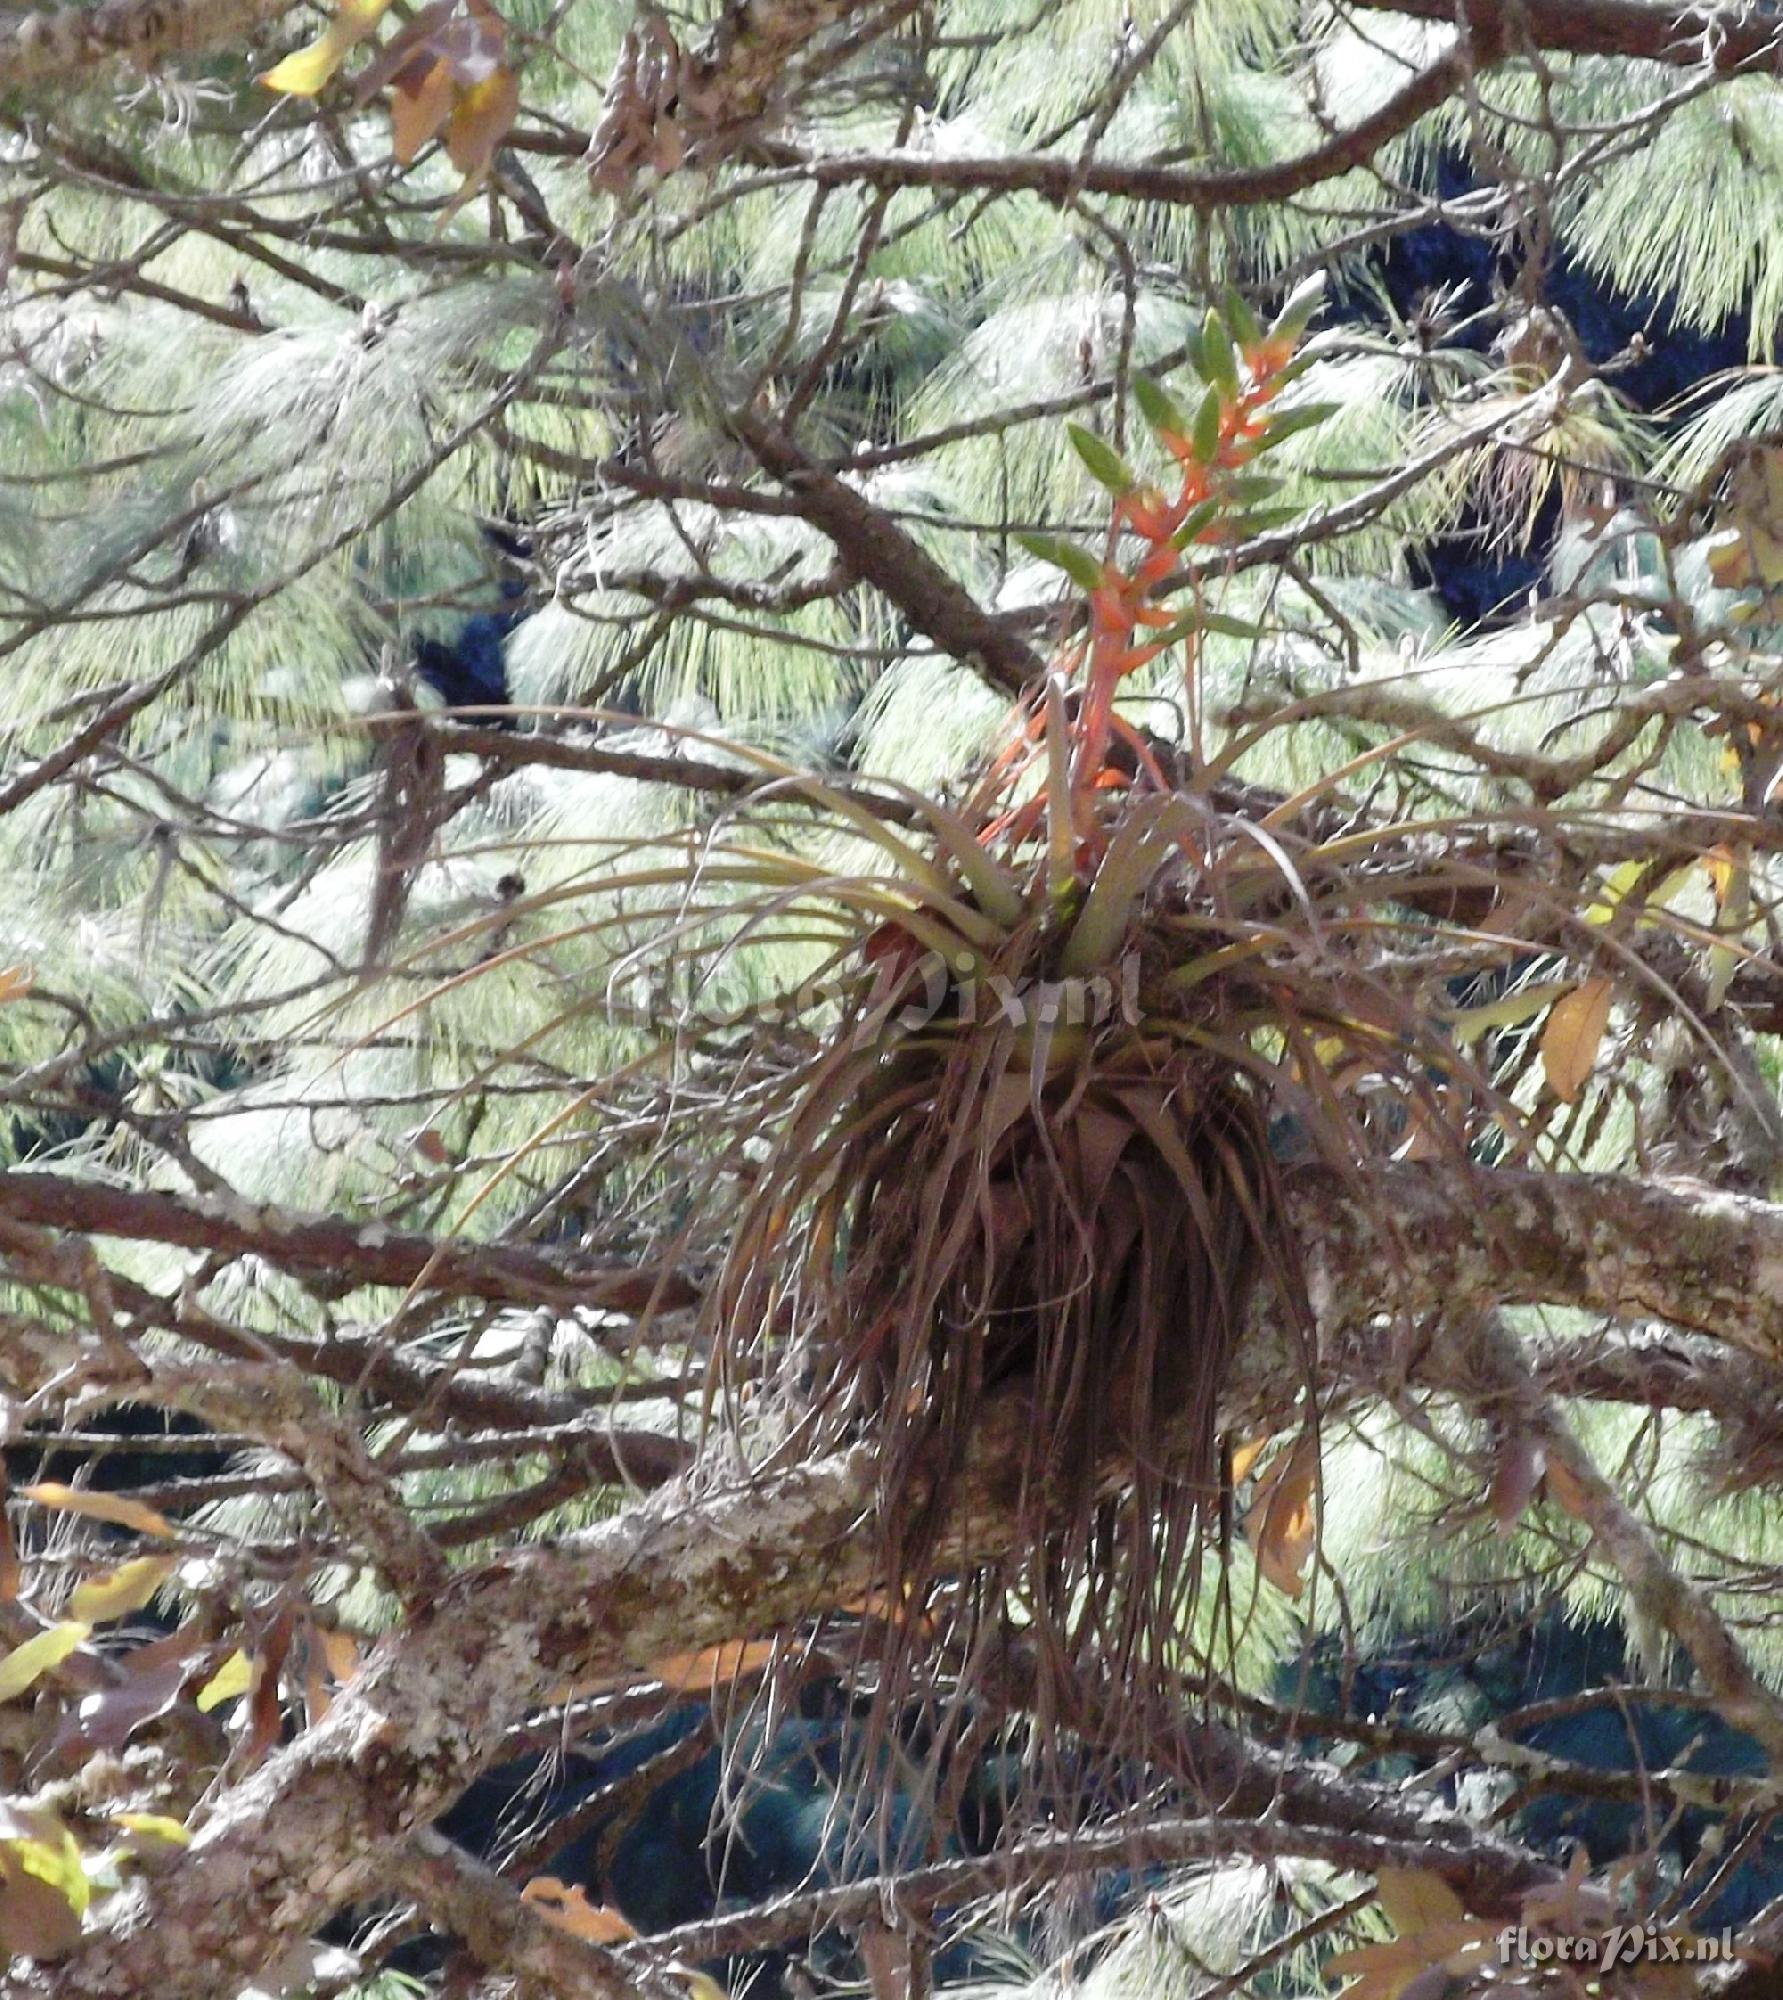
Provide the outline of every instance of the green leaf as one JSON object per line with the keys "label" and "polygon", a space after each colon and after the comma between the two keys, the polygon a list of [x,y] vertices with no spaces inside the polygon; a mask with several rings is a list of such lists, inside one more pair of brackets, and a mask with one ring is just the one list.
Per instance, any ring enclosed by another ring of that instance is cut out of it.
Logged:
{"label": "green leaf", "polygon": [[1300,405],[1273,413],[1257,439],[1256,448],[1259,452],[1269,450],[1294,434],[1315,427],[1337,413],[1343,407],[1333,401]]}
{"label": "green leaf", "polygon": [[1206,393],[1196,415],[1191,441],[1196,456],[1204,466],[1212,463],[1218,451],[1221,420],[1225,398],[1217,387],[1211,387]]}
{"label": "green leaf", "polygon": [[1138,483],[1135,475],[1116,451],[1101,437],[1079,424],[1071,423],[1066,426],[1069,439],[1081,462],[1099,483],[1118,497],[1130,492]]}
{"label": "green leaf", "polygon": [[1236,287],[1228,287],[1223,295],[1224,318],[1236,343],[1242,347],[1249,347],[1263,338],[1263,328],[1249,303]]}
{"label": "green leaf", "polygon": [[1154,379],[1142,373],[1133,376],[1134,398],[1144,418],[1155,432],[1186,438],[1189,433],[1190,419],[1170,393]]}
{"label": "green leaf", "polygon": [[1268,329],[1269,338],[1297,339],[1319,309],[1325,295],[1327,280],[1325,272],[1316,272],[1298,285],[1290,295]]}
{"label": "green leaf", "polygon": [[1245,473],[1235,475],[1226,480],[1223,487],[1223,497],[1237,509],[1249,508],[1271,497],[1282,489],[1284,481],[1278,476],[1262,473]]}
{"label": "green leaf", "polygon": [[1212,388],[1220,392],[1229,400],[1237,396],[1239,386],[1237,362],[1229,333],[1217,310],[1209,308],[1201,331],[1205,366],[1202,372]]}
{"label": "green leaf", "polygon": [[1093,590],[1101,586],[1102,567],[1087,550],[1062,538],[1038,533],[1020,533],[1014,539],[1031,555],[1063,571],[1083,589]]}
{"label": "green leaf", "polygon": [[1185,357],[1194,373],[1204,382],[1209,381],[1204,341],[1199,328],[1190,328],[1184,339]]}
{"label": "green leaf", "polygon": [[1215,520],[1221,511],[1223,502],[1217,497],[1200,502],[1190,510],[1171,539],[1171,545],[1178,550],[1186,548]]}
{"label": "green leaf", "polygon": [[1253,640],[1266,636],[1267,627],[1220,612],[1204,611],[1197,614],[1197,622],[1203,631],[1214,635]]}

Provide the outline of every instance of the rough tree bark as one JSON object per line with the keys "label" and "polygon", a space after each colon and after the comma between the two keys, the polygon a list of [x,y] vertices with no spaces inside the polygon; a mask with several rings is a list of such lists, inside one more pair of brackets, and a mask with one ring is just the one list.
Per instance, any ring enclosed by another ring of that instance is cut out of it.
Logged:
{"label": "rough tree bark", "polygon": [[[872,1456],[863,1448],[752,1482],[673,1484],[604,1526],[461,1573],[385,1641],[320,1722],[215,1802],[188,1850],[125,1898],[109,1928],[55,1968],[14,1970],[0,1990],[21,1998],[221,2000],[348,1903],[391,1884],[406,1843],[497,1753],[507,1730],[564,1688],[618,1684],[665,1654],[770,1632],[867,1587],[874,1537],[861,1532],[873,1489]],[[1336,1369],[1347,1353],[1361,1375],[1379,1379],[1382,1341],[1427,1315],[1454,1328],[1508,1300],[1539,1300],[1704,1328],[1770,1358],[1783,1354],[1783,1208],[1686,1186],[1402,1165],[1361,1196],[1321,1170],[1301,1176],[1292,1199],[1308,1255],[1322,1344]],[[951,1551],[961,1557],[994,1555],[1011,1532],[1013,1433],[1027,1415],[1017,1402],[1000,1409],[979,1441]],[[1477,1898],[1507,1895],[1530,1877],[1456,1822],[1424,1852]],[[1433,1383],[1466,1381],[1471,1365],[1466,1345],[1442,1340],[1423,1357]],[[1370,1806],[1374,1838],[1390,1829],[1384,1798]],[[1245,1370],[1254,1387],[1270,1371],[1268,1362]]]}

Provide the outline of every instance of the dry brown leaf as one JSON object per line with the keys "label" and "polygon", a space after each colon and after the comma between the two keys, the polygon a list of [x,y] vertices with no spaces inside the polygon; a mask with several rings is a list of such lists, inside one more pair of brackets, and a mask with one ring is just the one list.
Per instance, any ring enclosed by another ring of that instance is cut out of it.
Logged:
{"label": "dry brown leaf", "polygon": [[1234,1488],[1242,1484],[1276,1433],[1265,1431],[1232,1447],[1230,1466],[1231,1482]]}
{"label": "dry brown leaf", "polygon": [[715,1686],[771,1665],[776,1652],[775,1640],[751,1641],[731,1641],[697,1651],[665,1656],[651,1663],[647,1671],[673,1693],[706,1693]]}
{"label": "dry brown leaf", "polygon": [[467,88],[460,97],[446,127],[445,143],[449,158],[473,189],[487,175],[495,152],[515,120],[519,107],[518,83],[506,68],[499,68],[492,74]]}
{"label": "dry brown leaf", "polygon": [[[419,74],[412,85],[407,71],[393,83],[391,102],[392,152],[397,163],[408,166],[453,113],[453,80],[446,62],[435,60],[414,65]],[[427,1130],[417,1139],[417,1150],[438,1163],[446,1157],[437,1133]]]}
{"label": "dry brown leaf", "polygon": [[1414,1980],[1463,1952],[1475,1956],[1497,1938],[1499,1926],[1484,1920],[1455,1918],[1388,1942],[1365,1945],[1331,1955],[1322,1967],[1326,1979],[1352,1978],[1357,1982],[1346,1990],[1345,2000],[1406,2000]]}
{"label": "dry brown leaf", "polygon": [[22,997],[31,991],[34,985],[34,974],[27,966],[11,965],[0,969],[0,1003]]}
{"label": "dry brown leaf", "polygon": [[360,1659],[359,1641],[353,1635],[338,1628],[325,1627],[317,1629],[329,1674],[338,1685],[345,1685],[357,1671]]}
{"label": "dry brown leaf", "polygon": [[53,1509],[129,1528],[162,1539],[172,1539],[178,1531],[162,1514],[144,1504],[120,1495],[74,1488],[58,1482],[43,1482],[20,1488],[22,1497]]}
{"label": "dry brown leaf", "polygon": [[1588,1524],[1590,1505],[1586,1491],[1575,1474],[1564,1463],[1556,1461],[1547,1465],[1544,1476],[1544,1489],[1547,1497],[1573,1518]]}
{"label": "dry brown leaf", "polygon": [[1313,1546],[1315,1531],[1313,1493],[1319,1466],[1317,1435],[1305,1430],[1290,1450],[1277,1457],[1263,1478],[1242,1525],[1262,1574],[1289,1597],[1298,1599],[1304,1587],[1306,1562]]}
{"label": "dry brown leaf", "polygon": [[51,1884],[19,1867],[7,1866],[0,1847],[0,1955],[49,1961],[66,1955],[79,1940],[82,1920],[65,1895]]}
{"label": "dry brown leaf", "polygon": [[8,1804],[0,1805],[0,1953],[46,1959],[64,1955],[78,1939],[90,1892],[78,1847],[68,1829],[54,1812]]}
{"label": "dry brown leaf", "polygon": [[1501,1441],[1488,1501],[1489,1508],[1501,1537],[1510,1535],[1540,1486],[1546,1466],[1546,1453],[1540,1445],[1525,1437],[1507,1437]]}
{"label": "dry brown leaf", "polygon": [[530,1879],[521,1890],[522,1900],[533,1906],[550,1922],[590,1943],[605,1944],[624,1942],[637,1937],[635,1929],[615,1907],[590,1904],[583,1890],[549,1875]]}
{"label": "dry brown leaf", "polygon": [[1586,980],[1554,1003],[1540,1038],[1539,1048],[1547,1085],[1563,1103],[1573,1103],[1596,1064],[1598,1052],[1608,1021],[1613,989],[1611,980],[1599,974]]}

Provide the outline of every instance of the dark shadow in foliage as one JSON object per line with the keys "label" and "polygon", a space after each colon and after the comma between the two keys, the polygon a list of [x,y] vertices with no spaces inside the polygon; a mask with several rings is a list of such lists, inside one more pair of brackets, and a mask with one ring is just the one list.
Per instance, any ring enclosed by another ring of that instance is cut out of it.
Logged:
{"label": "dark shadow in foliage", "polygon": [[[983,1854],[1002,1830],[1008,1772],[996,1754],[984,1756],[966,1777],[953,1823],[940,1835],[906,1795],[891,1787],[888,1807],[865,1828],[857,1797],[881,1798],[880,1773],[862,1770],[857,1746],[864,1718],[836,1681],[803,1688],[796,1708],[765,1733],[760,1723],[744,1722],[721,1741],[705,1704],[683,1704],[647,1728],[577,1748],[563,1757],[517,1761],[480,1777],[438,1825],[451,1839],[497,1862],[521,1849],[536,1857],[514,1879],[543,1874],[580,1886],[591,1901],[616,1907],[639,1932],[649,1934],[760,1904],[781,1895],[861,1879],[878,1872],[882,1839],[897,1864]],[[784,1990],[789,1967],[806,1963],[825,1978],[857,1982],[862,1974],[848,1938],[820,1939],[810,1952],[771,1951],[709,1966],[732,1992],[770,1995]],[[701,1735],[711,1738],[698,1755],[639,1798],[625,1780]],[[985,1970],[967,1943],[938,1954],[933,1971],[938,1982],[968,1978]],[[611,1789],[613,1806],[554,1847],[545,1831]],[[438,1959],[438,1948],[411,1948],[393,1964],[410,1972]],[[923,1744],[901,1743],[890,1752],[921,1769]]]}
{"label": "dark shadow in foliage", "polygon": [[[1623,400],[1642,413],[1655,415],[1708,376],[1748,361],[1750,324],[1743,313],[1711,333],[1680,325],[1672,298],[1625,297],[1563,255],[1550,256],[1534,281],[1499,244],[1439,221],[1397,234],[1371,268],[1398,313],[1415,332],[1422,324],[1447,344],[1483,351],[1499,329],[1499,316],[1489,310],[1514,290],[1557,311],[1570,327],[1583,354]],[[1558,501],[1551,495],[1540,510],[1527,546],[1509,547],[1476,512],[1463,518],[1453,531],[1409,552],[1412,581],[1435,592],[1458,625],[1468,628],[1518,613],[1532,592],[1543,592],[1547,561],[1559,520]],[[1449,155],[1438,164],[1435,191],[1446,203],[1477,191],[1479,185],[1463,162]],[[1367,294],[1353,289],[1346,310],[1362,321],[1371,317]]]}
{"label": "dark shadow in foliage", "polygon": [[[1466,1733],[1489,1722],[1517,1743],[1592,1771],[1628,1775],[1675,1769],[1712,1777],[1761,1777],[1766,1765],[1758,1744],[1697,1702],[1666,1699],[1687,1688],[1687,1672],[1658,1678],[1630,1660],[1623,1630],[1608,1623],[1571,1624],[1551,1613],[1532,1625],[1477,1644],[1461,1631],[1407,1640],[1344,1672],[1335,1644],[1326,1642],[1282,1677],[1281,1697],[1304,1711]],[[1534,1796],[1513,1799],[1512,1825],[1520,1838],[1563,1859],[1582,1842],[1594,1868],[1657,1845],[1661,1878],[1669,1885],[1682,1881],[1689,1922],[1702,1932],[1743,1924],[1783,1891],[1783,1830],[1755,1841],[1723,1880],[1717,1880],[1717,1853],[1730,1852],[1747,1828],[1694,1805],[1672,1815],[1665,1803],[1614,1799],[1567,1790],[1563,1780]],[[1422,1768],[1417,1757],[1348,1754],[1354,1770],[1384,1780],[1402,1781]],[[1523,1708],[1595,1693],[1601,1698],[1523,1727],[1508,1727],[1504,1718]],[[1313,1746],[1330,1755],[1339,1745],[1331,1738]]]}

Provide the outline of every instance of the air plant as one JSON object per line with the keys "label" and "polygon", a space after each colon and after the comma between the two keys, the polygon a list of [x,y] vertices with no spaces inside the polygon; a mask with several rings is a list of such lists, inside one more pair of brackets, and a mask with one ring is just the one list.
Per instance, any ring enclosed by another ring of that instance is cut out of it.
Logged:
{"label": "air plant", "polygon": [[[1267,329],[1236,298],[1208,316],[1193,360],[1204,386],[1191,416],[1157,383],[1138,384],[1139,408],[1174,472],[1174,493],[1137,476],[1102,438],[1073,429],[1076,452],[1112,498],[1103,553],[1042,536],[1027,545],[1081,586],[1078,628],[961,810],[912,797],[915,840],[841,798],[826,801],[877,847],[884,868],[854,877],[810,868],[805,885],[845,927],[840,1007],[806,1064],[752,1182],[710,1310],[719,1369],[758,1382],[776,1353],[790,1364],[800,1440],[866,1432],[878,1442],[883,1575],[889,1590],[879,1684],[898,1695],[944,1604],[972,1602],[1025,1629],[1041,1668],[1039,1708],[1061,1718],[1087,1664],[1138,1713],[1180,1680],[1207,1526],[1221,1499],[1221,1398],[1259,1295],[1310,1382],[1310,1327],[1272,1135],[1292,1126],[1341,1161],[1374,1146],[1463,1148],[1480,1093],[1457,1088],[1459,1053],[1370,967],[1411,926],[1392,898],[1414,859],[1386,860],[1352,834],[1316,840],[1292,801],[1265,817],[1234,808],[1225,762],[1207,754],[1197,670],[1201,637],[1223,623],[1202,601],[1195,569],[1271,521],[1259,459],[1325,411],[1282,403],[1317,289],[1300,292]],[[972,1441],[997,1393],[1014,1386],[1030,1400],[1013,1478],[1020,1544],[991,1589],[950,1594],[937,1573]],[[1116,706],[1125,682],[1178,646],[1185,653],[1187,758],[1137,731]]]}

